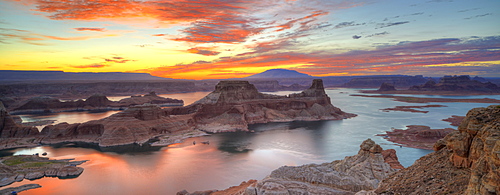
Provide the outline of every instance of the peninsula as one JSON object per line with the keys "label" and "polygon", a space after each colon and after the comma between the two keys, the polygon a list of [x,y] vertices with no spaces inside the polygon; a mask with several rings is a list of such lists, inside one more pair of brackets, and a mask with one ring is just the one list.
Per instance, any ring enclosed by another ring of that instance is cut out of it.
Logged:
{"label": "peninsula", "polygon": [[2,125],[0,131],[1,140],[0,145],[2,149],[42,144],[50,144],[72,142],[80,142],[94,144],[100,147],[116,146],[134,144],[138,145],[149,144],[156,146],[166,146],[189,137],[204,135],[210,133],[237,131],[248,131],[248,125],[258,123],[296,121],[339,120],[357,116],[354,114],[346,113],[331,104],[330,97],[325,93],[322,80],[314,79],[310,88],[299,93],[282,96],[260,93],[255,86],[246,81],[222,81],[217,84],[214,91],[197,102],[185,107],[162,108],[157,105],[147,104],[132,106],[125,110],[103,119],[73,124],[63,123],[45,126],[41,133],[29,127],[16,124],[4,107],[2,111],[2,119],[8,122]]}

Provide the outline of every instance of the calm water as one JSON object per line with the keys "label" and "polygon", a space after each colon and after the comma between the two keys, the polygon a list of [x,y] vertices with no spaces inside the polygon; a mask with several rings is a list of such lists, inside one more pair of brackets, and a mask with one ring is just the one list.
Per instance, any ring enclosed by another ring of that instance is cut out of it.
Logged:
{"label": "calm water", "polygon": [[[355,118],[339,121],[299,122],[260,124],[249,126],[256,133],[247,133],[243,132],[216,134],[208,136],[189,139],[182,143],[162,148],[156,151],[137,153],[128,153],[100,152],[94,149],[70,147],[56,148],[45,146],[27,149],[18,149],[6,151],[16,155],[48,152],[48,157],[59,159],[70,158],[89,161],[81,165],[85,170],[79,178],[62,180],[55,178],[45,178],[33,181],[25,181],[16,183],[10,186],[17,186],[30,183],[38,183],[44,187],[27,191],[22,194],[173,194],[184,189],[191,191],[213,189],[223,189],[250,179],[261,179],[280,166],[328,162],[356,154],[362,141],[370,137],[385,149],[392,148],[396,150],[399,158],[404,166],[409,166],[417,159],[432,151],[395,146],[377,135],[393,128],[403,128],[408,125],[426,125],[436,128],[453,127],[441,120],[452,115],[465,115],[468,110],[475,107],[485,107],[489,104],[467,103],[434,103],[448,106],[437,108],[424,108],[430,113],[382,112],[380,109],[402,105],[429,105],[396,102],[386,98],[377,98],[355,97],[349,95],[357,92],[353,89],[335,89],[327,91],[334,105],[345,111],[358,114]],[[190,98],[194,101],[207,93],[185,93],[183,94],[169,94],[179,99]],[[89,118],[101,118],[108,113],[86,113],[85,120]],[[210,141],[210,145],[197,144],[193,146],[192,142]],[[57,121],[64,121],[66,117],[62,116]],[[500,95],[487,97],[499,99]],[[290,92],[277,92],[281,94]]]}

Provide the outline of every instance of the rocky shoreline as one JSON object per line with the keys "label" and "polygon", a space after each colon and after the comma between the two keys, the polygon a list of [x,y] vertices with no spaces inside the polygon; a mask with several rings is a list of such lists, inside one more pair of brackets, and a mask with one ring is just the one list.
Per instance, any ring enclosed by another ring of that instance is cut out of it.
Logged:
{"label": "rocky shoreline", "polygon": [[282,96],[260,93],[253,85],[246,81],[222,81],[216,86],[214,91],[198,101],[188,106],[182,107],[161,108],[157,105],[149,104],[137,105],[103,119],[74,124],[62,123],[46,126],[40,133],[36,128],[16,124],[12,116],[3,107],[1,116],[5,124],[0,125],[0,136],[4,139],[0,140],[0,149],[4,149],[35,144],[53,144],[71,142],[81,142],[99,145],[101,147],[117,146],[134,144],[139,145],[147,144],[152,140],[157,140],[151,145],[158,146],[165,146],[182,140],[189,137],[206,135],[206,133],[212,133],[238,131],[248,131],[248,125],[259,123],[299,121],[340,120],[356,116],[355,114],[346,113],[331,104],[330,99],[324,90],[322,80],[315,79],[310,88],[299,93]]}
{"label": "rocky shoreline", "polygon": [[433,144],[434,152],[422,157],[409,167],[405,168],[397,166],[397,155],[389,150],[383,151],[381,147],[370,140],[364,141],[361,145],[358,154],[344,159],[322,164],[313,164],[298,166],[285,166],[275,170],[267,177],[259,181],[251,180],[221,191],[215,190],[199,191],[191,193],[184,190],[176,194],[181,195],[205,195],[226,194],[234,195],[299,194],[334,194],[367,195],[423,194],[455,194],[459,195],[494,194],[500,194],[500,175],[498,174],[500,161],[500,137],[500,105],[493,105],[486,108],[477,108],[470,110],[459,126],[458,131],[453,131]]}
{"label": "rocky shoreline", "polygon": [[410,125],[405,129],[395,129],[388,131],[384,134],[377,134],[377,136],[382,136],[389,141],[399,144],[402,146],[423,149],[432,150],[435,142],[443,138],[448,134],[456,130],[451,128],[439,129],[432,129],[428,126],[418,125]]}
{"label": "rocky shoreline", "polygon": [[75,159],[51,160],[47,158],[39,157],[37,153],[36,155],[24,155],[1,157],[0,160],[0,187],[9,185],[15,182],[19,182],[25,179],[31,180],[35,180],[44,177],[57,177],[61,179],[78,177],[82,173],[84,169],[76,166],[87,161],[71,161]]}
{"label": "rocky shoreline", "polygon": [[155,92],[150,92],[149,94],[143,95],[136,95],[116,101],[110,101],[106,96],[99,94],[92,95],[84,100],[68,101],[62,101],[56,98],[49,97],[45,96],[35,97],[27,100],[9,101],[4,102],[4,105],[10,114],[53,113],[61,112],[82,111],[107,110],[124,110],[130,106],[146,104],[153,104],[161,106],[183,106],[184,101],[170,98],[159,97]]}
{"label": "rocky shoreline", "polygon": [[337,160],[329,163],[317,164],[311,164],[299,166],[284,166],[275,170],[268,176],[262,180],[258,181],[252,180],[243,183],[239,186],[234,186],[223,191],[213,190],[201,191],[190,193],[185,190],[177,193],[177,195],[191,195],[208,194],[212,195],[221,194],[229,194],[234,195],[238,194],[249,195],[282,194],[328,194],[351,195],[362,190],[372,190],[377,188],[379,182],[398,170],[403,168],[397,159],[395,154],[395,150],[383,150],[380,146],[370,139],[366,139],[360,146],[360,149],[357,155],[347,157],[342,160]]}

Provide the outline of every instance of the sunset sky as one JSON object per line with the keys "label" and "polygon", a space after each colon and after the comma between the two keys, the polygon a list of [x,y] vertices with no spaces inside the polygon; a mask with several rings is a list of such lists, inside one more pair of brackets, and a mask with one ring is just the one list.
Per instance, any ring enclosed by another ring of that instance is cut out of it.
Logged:
{"label": "sunset sky", "polygon": [[316,76],[380,75],[397,74],[434,76],[468,74],[488,77],[500,75],[500,0],[381,0],[350,1],[332,0],[203,0],[199,1],[183,0],[0,0],[0,70],[56,70],[70,72],[140,72],[163,77],[180,79],[239,78],[275,68],[286,68]]}

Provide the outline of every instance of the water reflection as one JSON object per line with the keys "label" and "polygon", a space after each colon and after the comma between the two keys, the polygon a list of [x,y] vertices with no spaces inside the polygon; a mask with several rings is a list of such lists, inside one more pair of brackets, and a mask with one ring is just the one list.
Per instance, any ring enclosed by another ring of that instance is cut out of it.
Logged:
{"label": "water reflection", "polygon": [[[370,98],[348,96],[357,92],[352,89],[326,90],[334,105],[347,112],[358,114],[357,117],[340,121],[297,122],[258,124],[250,125],[251,133],[245,132],[225,133],[187,139],[185,142],[145,152],[128,152],[136,149],[112,150],[98,150],[90,148],[82,148],[77,145],[63,145],[59,147],[44,146],[4,151],[0,155],[42,153],[47,151],[49,157],[58,159],[71,158],[90,161],[81,165],[86,170],[77,179],[61,180],[54,178],[45,178],[33,181],[24,181],[10,186],[32,183],[38,183],[44,187],[22,193],[24,194],[173,194],[184,189],[191,191],[226,188],[250,179],[261,179],[280,166],[328,162],[356,154],[362,141],[369,138],[382,145],[384,149],[395,149],[403,166],[409,166],[417,159],[431,151],[396,146],[381,137],[375,135],[394,128],[403,128],[407,125],[427,125],[434,128],[453,127],[441,120],[452,115],[465,115],[468,110],[475,107],[483,107],[489,104],[465,103],[439,103],[448,107],[426,109],[430,113],[382,112],[380,109],[403,105],[429,105],[412,103],[396,102],[386,98]],[[199,144],[203,141],[209,141],[211,144]]]}

